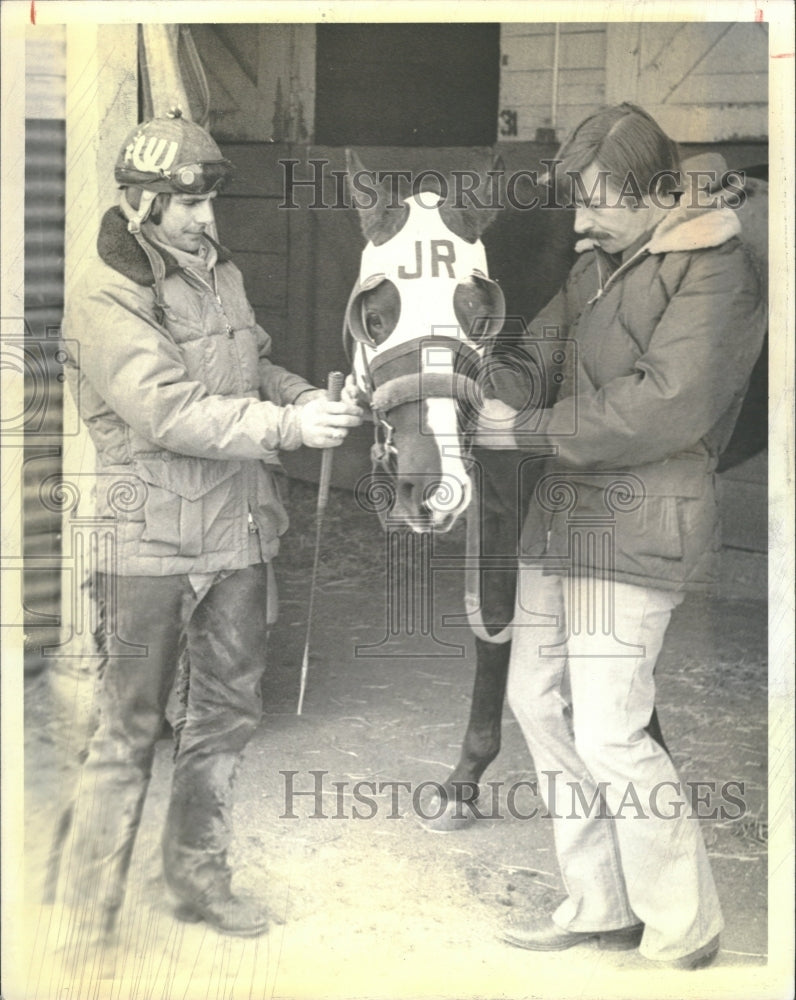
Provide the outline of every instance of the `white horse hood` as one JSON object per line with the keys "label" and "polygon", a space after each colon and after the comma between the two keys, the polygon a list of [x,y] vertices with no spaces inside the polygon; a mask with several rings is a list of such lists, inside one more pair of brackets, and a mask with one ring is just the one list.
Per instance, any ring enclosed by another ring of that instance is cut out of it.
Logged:
{"label": "white horse hood", "polygon": [[396,285],[400,296],[400,315],[396,326],[389,336],[389,347],[420,337],[445,336],[467,341],[469,331],[463,329],[455,305],[454,293],[461,282],[475,274],[486,278],[488,274],[486,252],[481,241],[467,242],[446,226],[439,213],[436,200],[431,204],[420,194],[407,199],[408,217],[402,229],[386,243],[378,246],[369,241],[362,253],[359,280],[360,288],[373,284],[381,276]]}
{"label": "white horse hood", "polygon": [[[459,386],[472,382],[472,375],[461,371],[480,355],[479,341],[499,331],[505,316],[505,302],[501,289],[488,278],[486,254],[482,241],[468,242],[445,224],[436,197],[432,203],[419,194],[406,200],[408,211],[401,230],[379,245],[369,242],[363,250],[358,283],[350,296],[345,319],[346,332],[357,342],[352,365],[359,390],[372,402],[380,427],[390,432],[380,452],[392,447],[394,428],[384,416],[406,404],[415,404],[414,435],[421,425],[431,429],[438,452],[439,469],[431,476],[404,470],[404,484],[421,516],[411,512],[405,519],[416,531],[448,529],[469,504],[473,488],[465,466],[459,427]],[[406,499],[399,495],[396,507]],[[418,424],[419,411],[425,415]]]}

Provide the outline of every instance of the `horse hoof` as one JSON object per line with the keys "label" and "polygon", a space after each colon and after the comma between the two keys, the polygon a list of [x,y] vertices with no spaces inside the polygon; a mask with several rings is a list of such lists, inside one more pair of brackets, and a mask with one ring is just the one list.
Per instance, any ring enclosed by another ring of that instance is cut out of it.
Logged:
{"label": "horse hoof", "polygon": [[438,833],[449,833],[461,831],[473,824],[474,814],[468,804],[454,798],[443,797],[434,791],[420,802],[417,812],[418,819],[422,827],[429,832]]}

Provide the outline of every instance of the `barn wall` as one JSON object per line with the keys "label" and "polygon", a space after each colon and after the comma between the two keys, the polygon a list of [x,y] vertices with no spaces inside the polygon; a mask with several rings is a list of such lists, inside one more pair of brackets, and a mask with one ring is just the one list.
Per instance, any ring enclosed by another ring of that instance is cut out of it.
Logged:
{"label": "barn wall", "polygon": [[204,69],[211,96],[210,129],[217,139],[226,141],[291,142],[310,142],[314,131],[315,91],[315,26],[311,24],[191,24],[190,30]]}
{"label": "barn wall", "polygon": [[560,140],[585,116],[594,112],[603,104],[630,101],[643,105],[677,142],[710,142],[765,139],[768,134],[768,26],[763,23],[592,23],[560,24],[503,24],[501,35],[501,83],[499,136],[504,141],[535,139],[538,130],[554,130]]}

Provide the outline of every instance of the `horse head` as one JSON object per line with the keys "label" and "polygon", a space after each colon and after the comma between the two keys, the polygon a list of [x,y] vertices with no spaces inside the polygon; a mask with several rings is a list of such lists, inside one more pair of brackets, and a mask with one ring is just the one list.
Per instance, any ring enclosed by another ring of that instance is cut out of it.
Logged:
{"label": "horse head", "polygon": [[[353,371],[359,391],[372,407],[376,432],[373,456],[381,487],[390,487],[390,523],[402,523],[419,532],[449,530],[470,502],[472,488],[466,460],[466,435],[477,410],[479,396],[478,375],[485,343],[499,332],[506,314],[502,290],[488,275],[486,253],[479,237],[495,216],[493,211],[451,206],[433,192],[423,188],[400,200],[389,199],[386,188],[375,186],[375,204],[359,208],[361,228],[368,241],[361,258],[359,277],[347,303],[345,331],[353,343]],[[349,178],[364,169],[355,155],[348,152]]]}

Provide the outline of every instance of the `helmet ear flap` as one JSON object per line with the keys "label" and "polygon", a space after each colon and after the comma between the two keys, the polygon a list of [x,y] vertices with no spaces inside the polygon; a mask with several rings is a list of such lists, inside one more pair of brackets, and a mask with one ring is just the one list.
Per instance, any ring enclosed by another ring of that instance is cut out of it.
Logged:
{"label": "helmet ear flap", "polygon": [[137,189],[140,193],[137,199],[139,203],[135,209],[128,198],[128,189],[123,187],[120,202],[120,207],[128,222],[128,231],[133,234],[138,233],[142,224],[150,214],[153,203],[157,196],[157,192],[142,188]]}

